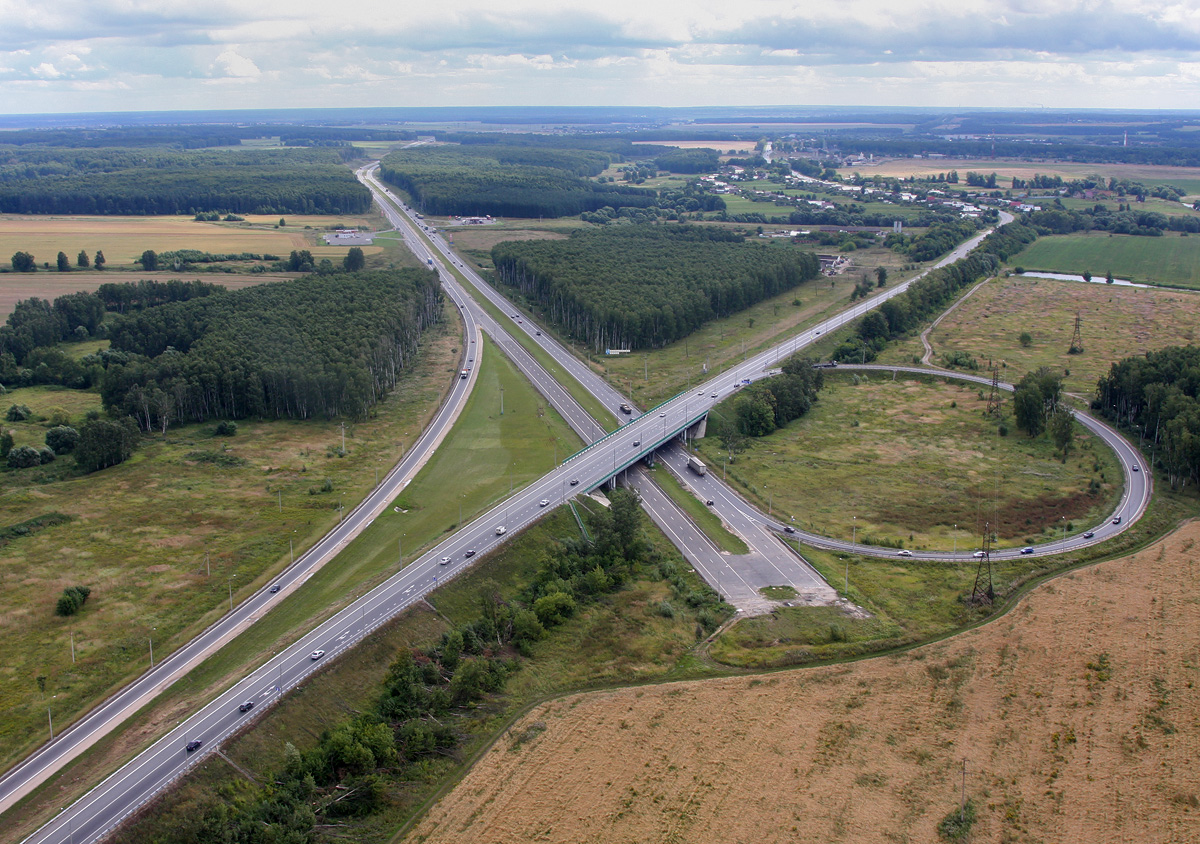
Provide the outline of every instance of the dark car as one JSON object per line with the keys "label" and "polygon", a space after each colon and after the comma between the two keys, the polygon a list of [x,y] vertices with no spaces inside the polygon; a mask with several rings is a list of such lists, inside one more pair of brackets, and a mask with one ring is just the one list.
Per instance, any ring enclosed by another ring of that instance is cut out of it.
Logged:
{"label": "dark car", "polygon": [[190,753],[196,750],[201,746],[202,742],[201,740],[192,740],[187,743],[186,747],[186,751]]}
{"label": "dark car", "polygon": [[1020,552],[1023,555],[1029,555],[1035,553],[1035,549],[1031,546],[1027,546],[1022,548]]}
{"label": "dark car", "polygon": [[278,593],[281,588],[279,584],[275,584],[270,587],[269,592],[272,593]]}
{"label": "dark car", "polygon": [[468,549],[465,553],[464,557],[472,557],[476,553],[474,549]]}
{"label": "dark car", "polygon": [[795,528],[789,525],[788,526],[784,526],[783,530],[786,532],[790,533],[794,533],[795,532]]}
{"label": "dark car", "polygon": [[641,445],[641,441],[640,440],[636,440],[633,442],[633,446],[636,447]]}
{"label": "dark car", "polygon": [[1083,534],[1083,538],[1088,539],[1093,538],[1095,535],[1094,531],[1088,531]]}
{"label": "dark car", "polygon": [[246,712],[253,708],[255,704],[253,700],[248,700],[239,705],[239,712],[245,713]]}
{"label": "dark car", "polygon": [[620,405],[620,409],[623,413],[628,414],[632,414],[632,408],[628,403],[624,403]]}

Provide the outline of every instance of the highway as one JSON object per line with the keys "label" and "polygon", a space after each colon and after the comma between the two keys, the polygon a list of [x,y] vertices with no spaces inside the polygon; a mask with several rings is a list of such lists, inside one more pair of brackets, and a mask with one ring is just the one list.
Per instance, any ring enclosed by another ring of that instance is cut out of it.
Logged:
{"label": "highway", "polygon": [[[474,382],[474,370],[470,379],[456,379],[435,417],[400,461],[362,502],[348,512],[337,526],[272,581],[247,598],[187,644],[173,652],[138,678],[61,732],[19,764],[0,777],[0,812],[6,809],[72,759],[77,756],[174,682],[287,598],[290,593],[335,556],[383,511],[423,466],[461,412]],[[478,327],[468,316],[465,328],[467,336],[477,335]],[[464,343],[463,366],[466,360],[474,346]]]}
{"label": "highway", "polygon": [[[756,379],[826,332],[903,291],[911,281],[898,285],[715,377],[701,387],[676,396],[606,436],[551,375],[507,334],[514,327],[527,333],[605,404],[616,409],[624,399],[570,352],[523,322],[501,327],[469,297],[435,255],[427,255],[439,269],[447,293],[462,310],[473,339],[479,330],[487,330],[574,428],[595,441],[548,474],[510,496],[307,635],[197,712],[26,840],[34,843],[96,841],[263,709],[319,667],[468,566],[505,539],[538,518],[546,507],[563,504],[573,492],[595,488],[675,439],[678,434],[702,419],[712,406],[740,387],[743,379]],[[772,523],[709,473],[704,483],[716,502],[720,496],[722,517],[743,534]],[[641,482],[643,499],[653,503],[652,519],[669,519],[671,510],[653,489]],[[512,306],[475,276],[476,287],[509,314]],[[435,233],[431,241],[461,272],[470,273]],[[688,555],[693,564],[718,566],[719,554]],[[987,233],[965,243],[940,263],[957,260]],[[681,544],[696,543],[712,548],[697,530],[688,538],[675,537]],[[764,575],[776,585],[780,570],[767,563]],[[350,539],[334,531],[327,540],[337,547]],[[426,247],[418,237],[409,242],[419,256]],[[303,578],[294,569],[286,582],[290,588]],[[258,704],[248,712],[239,712],[239,705],[253,699]],[[430,431],[444,431],[449,424],[440,417]],[[663,458],[678,470],[678,458],[668,451]],[[202,744],[190,754],[184,746],[192,740]],[[747,574],[729,572],[729,585]],[[407,227],[402,220],[392,219],[402,232]],[[753,544],[769,545],[769,535]],[[381,202],[390,218],[396,212]],[[324,651],[318,660],[308,654]],[[269,599],[257,609],[265,612]]]}

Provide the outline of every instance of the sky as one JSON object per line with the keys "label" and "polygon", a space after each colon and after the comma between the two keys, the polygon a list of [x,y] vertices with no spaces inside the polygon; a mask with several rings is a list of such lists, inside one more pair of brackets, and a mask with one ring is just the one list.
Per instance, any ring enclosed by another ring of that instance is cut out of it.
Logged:
{"label": "sky", "polygon": [[352,3],[277,0],[0,0],[0,111],[5,114],[287,107],[536,106],[872,105],[879,106],[1047,108],[1200,108],[1200,0],[831,0],[627,0],[566,4],[559,0],[454,0],[444,3],[409,0],[356,0]]}

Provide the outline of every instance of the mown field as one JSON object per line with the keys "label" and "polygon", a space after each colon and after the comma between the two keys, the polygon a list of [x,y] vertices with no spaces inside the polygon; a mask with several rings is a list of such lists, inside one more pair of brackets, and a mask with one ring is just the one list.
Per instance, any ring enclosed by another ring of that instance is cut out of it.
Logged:
{"label": "mown field", "polygon": [[866,177],[877,175],[905,178],[909,176],[927,177],[957,169],[961,181],[959,187],[965,189],[966,172],[971,171],[986,174],[996,172],[1000,178],[1002,187],[1007,187],[1013,176],[1027,180],[1036,175],[1059,176],[1066,180],[1078,179],[1096,175],[1111,178],[1135,180],[1150,186],[1160,184],[1173,184],[1192,194],[1200,193],[1200,168],[1173,167],[1148,165],[1105,163],[1035,162],[995,159],[954,159],[948,158],[933,160],[901,158],[881,161],[873,164],[861,163],[849,168],[842,168],[839,172],[843,177],[857,172]]}
{"label": "mown field", "polygon": [[[373,214],[362,215],[322,216],[282,215],[286,226],[276,229],[280,216],[246,215],[245,223],[199,222],[185,216],[87,217],[0,215],[0,257],[7,267],[9,256],[18,251],[33,253],[39,265],[49,261],[51,274],[60,275],[54,270],[58,251],[65,252],[74,268],[78,252],[85,249],[92,258],[97,250],[103,251],[110,271],[122,268],[136,269],[133,263],[146,249],[162,252],[183,249],[191,249],[217,254],[244,253],[273,254],[285,259],[292,250],[307,249],[319,260],[326,257],[338,262],[350,247],[326,246],[317,236],[329,227],[379,226],[380,220]],[[378,252],[378,247],[363,247],[364,252]]]}
{"label": "mown field", "polygon": [[[420,362],[374,418],[347,426],[347,457],[338,458],[341,432],[335,421],[239,422],[237,436],[214,438],[212,424],[171,428],[165,436],[150,436],[127,463],[87,476],[76,476],[71,456],[39,468],[6,472],[0,500],[0,519],[6,527],[51,513],[65,514],[71,522],[10,540],[0,551],[0,626],[9,642],[10,655],[1,671],[0,763],[8,763],[42,740],[40,725],[46,700],[54,700],[55,722],[62,728],[109,688],[148,666],[150,638],[160,659],[228,609],[230,587],[236,602],[289,562],[291,546],[299,554],[337,521],[339,504],[351,508],[414,440],[441,399],[454,369],[461,338],[449,327],[430,333]],[[60,408],[76,427],[101,402],[95,393],[36,387],[9,391],[3,404],[26,404],[43,420]],[[77,583],[94,589],[83,612],[69,619],[54,615],[54,604],[62,589]],[[47,422],[5,423],[18,445],[43,443]],[[70,638],[73,632],[77,662],[71,663]]]}
{"label": "mown field", "polygon": [[1160,237],[1144,237],[1091,232],[1040,238],[1010,260],[1011,264],[1025,269],[1078,274],[1088,271],[1094,276],[1104,277],[1110,270],[1116,278],[1147,284],[1200,289],[1200,237],[1169,232]]}
{"label": "mown field", "polygon": [[[1083,531],[1103,520],[1115,505],[1122,480],[1114,456],[1080,428],[1074,453],[1061,464],[1047,438],[1031,440],[1009,423],[1009,436],[998,436],[996,422],[985,416],[986,401],[978,386],[904,378],[894,381],[885,373],[863,376],[858,384],[845,374],[829,377],[816,405],[805,417],[766,437],[747,440],[748,447],[727,470],[737,489],[766,510],[769,501],[778,518],[794,518],[796,524],[830,537],[906,548],[969,552],[980,546],[985,523],[999,535],[1000,545],[1022,545],[1055,537]],[[698,441],[699,450],[710,466],[721,466],[724,455],[717,436]]]}
{"label": "mown field", "polygon": [[[1179,290],[1145,289],[1031,278],[1014,275],[990,280],[945,319],[930,334],[936,364],[944,354],[963,353],[978,359],[985,368],[989,359],[1002,363],[1001,378],[1014,383],[1029,371],[1045,366],[1064,374],[1066,390],[1090,398],[1098,380],[1116,360],[1172,345],[1183,345],[1197,341],[1197,316],[1200,312],[1200,293]],[[917,337],[890,346],[881,357],[881,362],[910,363],[923,352]],[[1081,317],[1082,354],[1068,355],[1076,314]],[[1019,343],[1022,332],[1030,335],[1029,347]]]}
{"label": "mown field", "polygon": [[402,841],[429,844],[463,841],[658,841],[721,842],[939,841],[942,820],[958,814],[963,789],[974,816],[968,839],[976,844],[1035,841],[1188,842],[1195,838],[1200,797],[1200,736],[1194,717],[1200,702],[1194,662],[1200,631],[1191,621],[1200,575],[1194,552],[1200,525],[1192,523],[1143,551],[1066,575],[1036,589],[1001,619],[951,639],[913,651],[846,665],[599,692],[547,701],[512,726],[452,792],[443,797]]}

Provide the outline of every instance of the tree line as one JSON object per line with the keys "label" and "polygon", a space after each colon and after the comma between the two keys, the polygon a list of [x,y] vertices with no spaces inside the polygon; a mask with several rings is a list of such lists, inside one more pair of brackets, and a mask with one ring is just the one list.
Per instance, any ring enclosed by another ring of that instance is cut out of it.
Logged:
{"label": "tree line", "polygon": [[685,337],[711,319],[727,316],[819,276],[819,261],[813,254],[790,248],[773,248],[759,242],[747,242],[743,234],[717,229],[673,225],[667,226],[622,226],[573,232],[567,240],[502,242],[491,250],[498,284],[507,285],[540,305],[549,321],[597,352],[609,347],[636,349],[663,346]]}
{"label": "tree line", "polygon": [[783,363],[781,374],[760,380],[742,389],[733,403],[734,417],[732,421],[720,419],[716,431],[732,458],[739,449],[742,437],[763,437],[805,415],[818,400],[818,395],[824,384],[824,371],[814,367],[811,359],[793,356]]}
{"label": "tree line", "polygon": [[381,177],[410,195],[413,205],[425,213],[447,215],[490,215],[500,217],[555,217],[572,216],[606,207],[650,207],[657,196],[653,190],[590,181],[584,176],[597,174],[608,164],[608,156],[592,151],[479,145],[467,148],[394,151],[381,162]]}
{"label": "tree line", "polygon": [[16,148],[7,151],[0,168],[0,213],[59,214],[189,214],[217,210],[236,213],[360,213],[370,209],[370,193],[342,163],[342,156],[335,150],[307,149],[188,152],[168,149],[100,149]]}
{"label": "tree line", "polygon": [[164,429],[174,421],[200,422],[218,418],[301,418],[365,415],[391,389],[415,357],[422,332],[441,318],[442,296],[436,275],[426,270],[401,270],[307,277],[168,304],[116,317],[108,330],[112,351],[127,356],[124,362],[111,362],[104,371],[100,395],[109,413],[132,416],[144,430]]}
{"label": "tree line", "polygon": [[1092,409],[1149,444],[1152,464],[1162,467],[1173,489],[1200,483],[1200,347],[1189,345],[1169,347],[1112,363],[1109,373],[1098,381]]}

